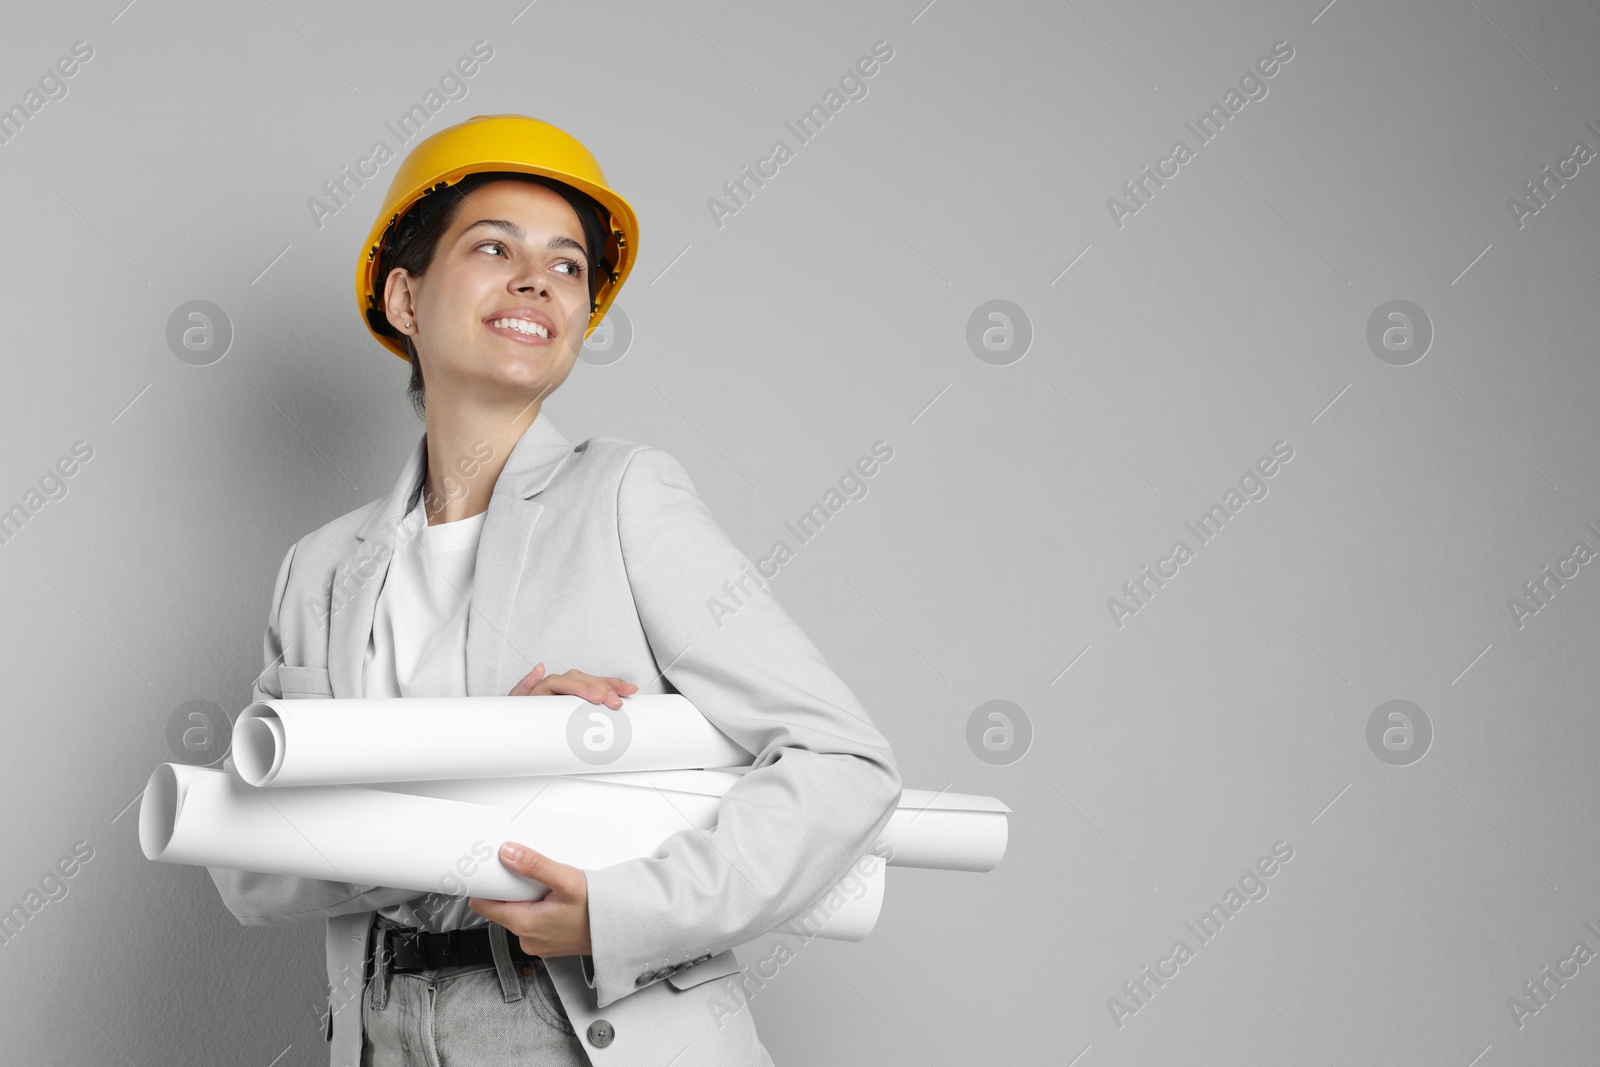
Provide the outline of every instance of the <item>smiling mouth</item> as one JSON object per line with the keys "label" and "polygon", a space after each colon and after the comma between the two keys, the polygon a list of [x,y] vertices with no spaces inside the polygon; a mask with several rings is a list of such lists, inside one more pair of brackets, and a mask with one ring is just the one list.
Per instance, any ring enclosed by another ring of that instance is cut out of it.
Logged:
{"label": "smiling mouth", "polygon": [[487,325],[494,331],[525,342],[538,343],[549,341],[549,333],[543,324],[521,318],[503,318],[490,321]]}

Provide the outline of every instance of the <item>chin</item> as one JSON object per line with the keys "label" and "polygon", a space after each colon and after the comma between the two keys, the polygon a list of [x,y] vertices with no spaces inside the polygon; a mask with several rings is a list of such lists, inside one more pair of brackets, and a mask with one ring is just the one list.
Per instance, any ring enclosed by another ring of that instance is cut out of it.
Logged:
{"label": "chin", "polygon": [[521,393],[537,394],[541,390],[553,391],[565,377],[560,361],[547,357],[533,357],[515,361],[502,362],[492,369],[488,377],[502,388]]}

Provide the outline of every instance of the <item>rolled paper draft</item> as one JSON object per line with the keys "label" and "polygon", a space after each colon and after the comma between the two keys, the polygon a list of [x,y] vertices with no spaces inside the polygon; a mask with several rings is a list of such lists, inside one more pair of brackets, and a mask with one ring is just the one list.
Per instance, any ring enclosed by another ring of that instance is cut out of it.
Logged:
{"label": "rolled paper draft", "polygon": [[[1008,806],[992,796],[903,788],[901,799],[880,837],[892,850],[888,865],[981,873],[993,870],[1003,857],[1008,841]],[[589,780],[646,789],[720,797],[749,768],[736,768],[721,770],[673,770],[588,774],[577,776]]]}
{"label": "rolled paper draft", "polygon": [[[257,789],[227,771],[164,763],[151,775],[141,800],[139,833],[142,852],[153,861],[221,867],[500,900],[542,899],[549,887],[506,870],[497,857],[500,844],[513,839],[568,865],[590,869],[657,854],[665,838],[689,826],[715,825],[716,799],[679,794],[670,799],[637,787],[579,781],[576,795],[559,776],[542,782],[517,781],[517,791],[503,790],[500,805],[350,785]],[[859,864],[808,911],[780,927],[781,931],[836,940],[860,940],[874,927],[884,899],[884,863],[862,873]],[[645,816],[641,822],[616,817],[630,813]],[[641,800],[645,795],[658,796],[655,805]]]}
{"label": "rolled paper draft", "polygon": [[[545,777],[529,776],[380,784],[377,788],[515,809],[536,793],[563,811],[599,813],[624,822],[680,826],[685,818],[706,830],[715,825],[719,798],[746,771],[689,769]],[[1003,856],[1008,842],[1008,807],[995,797],[906,788],[881,837],[890,850],[888,865],[985,873],[995,868]],[[582,783],[603,787],[592,791]]]}
{"label": "rolled paper draft", "polygon": [[622,698],[622,715],[583,699],[560,695],[485,697],[300,698],[266,700],[249,705],[235,723],[232,742],[235,770],[248,785],[278,787],[617,771],[748,766],[754,757],[722,733],[681,694],[637,694]]}
{"label": "rolled paper draft", "polygon": [[[516,799],[519,782],[536,784],[554,775],[671,792],[683,807],[694,806],[703,829],[714,825],[715,803],[695,805],[683,796],[719,797],[750,765],[753,756],[721,733],[682,694],[639,694],[623,698],[623,717],[583,699],[564,696],[395,698],[269,700],[250,705],[234,727],[234,770],[247,784],[274,787],[358,784],[405,792],[403,782],[442,783],[432,794],[494,805],[505,795]],[[1009,808],[994,797],[907,789],[883,834],[894,851],[889,865],[986,872],[997,866],[1007,846]],[[622,801],[563,787],[544,802],[565,802],[574,816],[593,815],[595,805]],[[664,817],[675,826],[677,813],[655,806],[651,815],[639,816],[636,804],[617,816],[624,821]],[[469,783],[482,780],[502,782],[477,789]]]}

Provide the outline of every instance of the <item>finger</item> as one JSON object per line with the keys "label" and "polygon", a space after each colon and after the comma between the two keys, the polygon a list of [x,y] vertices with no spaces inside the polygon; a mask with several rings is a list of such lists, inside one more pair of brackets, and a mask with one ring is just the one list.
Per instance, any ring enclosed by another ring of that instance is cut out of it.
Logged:
{"label": "finger", "polygon": [[614,710],[621,708],[621,698],[638,687],[619,678],[607,676],[595,676],[580,672],[574,672],[583,678],[591,688],[587,697],[593,702],[602,702]]}
{"label": "finger", "polygon": [[578,883],[586,880],[582,870],[558,862],[520,843],[508,841],[501,846],[500,856],[503,866],[515,873],[546,885],[555,893],[572,894],[577,890]]}
{"label": "finger", "polygon": [[611,690],[609,685],[601,683],[598,679],[585,680],[590,676],[575,678],[570,676],[581,672],[567,672],[566,674],[553,676],[540,683],[539,692],[547,692],[553,694],[578,696],[593,703],[603,703],[614,709],[620,707],[620,696]]}
{"label": "finger", "polygon": [[515,937],[523,950],[534,955],[543,955],[548,947],[549,920],[547,911],[556,905],[546,901],[532,902],[512,902],[488,900],[481,898],[468,898],[468,905],[474,911],[504,928]]}
{"label": "finger", "polygon": [[619,678],[595,676],[579,670],[573,669],[561,673],[548,676],[532,691],[536,694],[565,695],[578,696],[593,703],[602,704],[614,710],[620,710],[623,696],[635,691],[638,687]]}
{"label": "finger", "polygon": [[543,663],[539,663],[521,680],[514,686],[509,695],[530,695],[534,689],[544,677],[545,667]]}
{"label": "finger", "polygon": [[469,897],[467,902],[470,909],[480,915],[509,929],[520,917],[514,902],[494,900],[485,898]]}
{"label": "finger", "polygon": [[511,929],[519,929],[528,934],[537,917],[561,903],[553,898],[555,891],[547,887],[544,894],[537,899],[499,900],[491,898],[468,897],[467,902],[470,909]]}

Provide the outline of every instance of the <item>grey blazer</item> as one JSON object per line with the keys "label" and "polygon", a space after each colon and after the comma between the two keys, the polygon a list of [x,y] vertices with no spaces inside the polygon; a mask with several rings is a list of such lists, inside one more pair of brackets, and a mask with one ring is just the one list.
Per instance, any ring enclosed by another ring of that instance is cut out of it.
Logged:
{"label": "grey blazer", "polygon": [[[734,1013],[742,969],[731,948],[774,929],[819,900],[873,844],[898,803],[901,784],[890,746],[845,684],[776,601],[745,574],[748,564],[700,499],[684,467],[666,451],[609,437],[572,444],[542,411],[518,440],[494,487],[478,550],[467,632],[466,677],[468,696],[503,696],[540,660],[551,674],[573,668],[636,683],[640,693],[680,692],[736,743],[755,754],[754,768],[727,792],[712,832],[687,827],[669,838],[660,855],[586,871],[593,955],[547,959],[548,970],[592,1063],[629,1067],[751,1067],[772,1062],[756,1034],[748,1006]],[[253,699],[362,696],[364,657],[398,522],[426,469],[425,433],[387,496],[340,516],[291,546],[278,571],[264,638],[265,669],[253,684]],[[417,891],[215,868],[208,868],[228,909],[246,926],[325,921],[332,1066],[360,1067],[363,969],[374,911],[420,896]],[[610,1023],[611,1041],[597,1048],[586,1035],[596,1019]]]}

